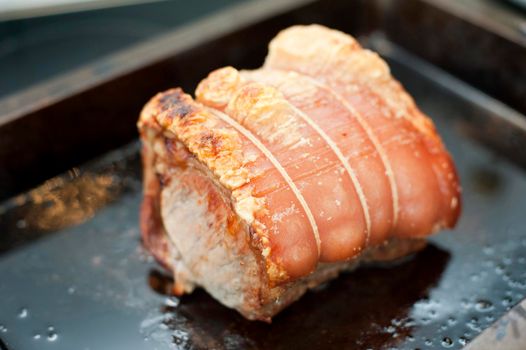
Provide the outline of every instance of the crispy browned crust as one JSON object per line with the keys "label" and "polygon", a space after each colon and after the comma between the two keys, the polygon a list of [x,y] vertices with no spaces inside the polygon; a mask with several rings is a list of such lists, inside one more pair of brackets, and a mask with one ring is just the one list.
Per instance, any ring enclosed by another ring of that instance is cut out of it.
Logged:
{"label": "crispy browned crust", "polygon": [[[252,138],[218,116],[219,110],[228,113],[254,111],[253,104],[260,98],[274,103],[281,102],[283,107],[288,103],[279,90],[264,84],[248,84],[236,105],[225,107],[233,93],[239,89],[239,73],[231,68],[223,70],[225,77],[215,80],[205,80],[196,91],[201,105],[180,89],[172,89],[154,96],[143,109],[138,124],[143,144],[142,154],[144,166],[144,199],[141,209],[140,221],[143,243],[165,267],[173,271],[176,280],[174,292],[179,295],[190,292],[197,285],[202,285],[221,301],[229,306],[221,295],[228,291],[229,285],[224,286],[222,291],[211,290],[192,268],[183,263],[168,223],[174,216],[164,213],[163,189],[187,167],[191,168],[190,176],[200,176],[206,182],[200,188],[188,186],[188,192],[204,193],[208,213],[216,216],[213,234],[224,236],[225,248],[230,245],[236,251],[232,259],[240,258],[244,254],[250,255],[251,275],[244,287],[232,293],[239,293],[239,302],[228,302],[247,318],[266,321],[310,289],[335,277],[340,273],[352,269],[361,262],[390,261],[422,249],[427,242],[422,238],[412,239],[392,238],[376,246],[367,246],[355,257],[347,261],[332,263],[319,263],[312,273],[293,279],[280,262],[280,257],[275,256],[267,229],[258,219],[268,210],[264,199],[253,195],[250,182],[261,174],[250,173],[252,157],[245,151]],[[442,160],[442,166],[450,170],[451,178],[442,178],[442,184],[457,183],[452,188],[453,198],[459,201],[460,189],[455,169],[431,121],[419,111],[414,102],[397,81],[392,78],[386,65],[377,55],[362,49],[353,39],[337,32],[329,35],[353,52],[361,52],[355,62],[372,61],[371,80],[355,82],[363,89],[380,98],[387,108],[394,110],[413,125],[423,135],[433,157]],[[455,203],[455,208],[445,222],[436,223],[436,229],[454,226],[460,212],[460,203]],[[206,264],[206,252],[218,245],[213,247],[201,242],[199,248]],[[301,134],[287,130],[287,136],[296,141]],[[272,128],[257,137],[274,137]],[[286,122],[285,118],[271,123],[281,125]],[[432,169],[439,174],[442,169]],[[232,240],[240,244],[232,246]],[[272,103],[265,107],[274,108]]]}
{"label": "crispy browned crust", "polygon": [[[264,201],[251,195],[250,187],[244,187],[256,174],[251,174],[246,166],[251,160],[243,153],[243,142],[238,132],[221,123],[210,110],[197,103],[180,89],[172,89],[154,96],[143,109],[138,124],[143,140],[147,140],[147,133],[156,133],[166,138],[179,140],[193,157],[211,171],[217,182],[227,190],[231,191],[232,205],[240,220],[250,227],[251,244],[263,258],[269,282],[274,284],[289,280],[287,273],[273,256],[267,231],[255,218],[257,214],[266,210]],[[147,200],[155,200],[152,196],[148,196]],[[148,214],[148,208],[142,211]]]}
{"label": "crispy browned crust", "polygon": [[[246,183],[248,175],[244,166],[241,150],[241,141],[236,133],[217,127],[217,120],[203,108],[199,108],[189,95],[183,93],[182,89],[171,89],[152,98],[142,111],[138,126],[142,131],[146,125],[153,126],[158,125],[163,133],[169,133],[172,137],[176,137],[184,143],[192,154],[216,173],[226,187],[232,189]],[[232,169],[236,170],[232,174],[228,171]]]}
{"label": "crispy browned crust", "polygon": [[[462,208],[460,181],[452,159],[444,145],[431,119],[420,110],[411,96],[397,80],[392,76],[388,65],[378,54],[362,47],[353,37],[337,30],[331,29],[321,25],[313,24],[292,26],[281,31],[269,44],[269,51],[263,67],[276,68],[273,63],[281,53],[297,59],[302,58],[308,60],[322,53],[325,60],[324,67],[332,72],[328,80],[339,85],[367,91],[381,99],[396,118],[402,118],[408,121],[423,137],[431,156],[436,157],[441,165],[442,169],[433,169],[444,187],[448,187],[449,195],[454,201],[451,205],[452,209],[446,220],[438,225],[437,229],[454,227],[459,219]],[[447,177],[441,176],[447,173],[452,175]],[[320,76],[327,73],[319,71]]]}
{"label": "crispy browned crust", "polygon": [[[162,163],[164,167],[186,167],[187,163],[199,161],[199,155],[193,154],[187,146],[181,151],[175,151],[174,143],[182,143],[181,138],[173,135],[166,136],[167,131],[178,130],[187,141],[185,146],[196,140],[201,143],[193,146],[198,148],[205,147],[209,149],[208,153],[201,153],[202,166],[208,170],[206,157],[217,157],[219,152],[218,147],[224,141],[213,130],[203,131],[207,137],[188,131],[196,119],[203,123],[199,116],[192,119],[191,113],[194,109],[190,106],[180,105],[188,103],[180,90],[171,90],[166,93],[160,94],[146,107],[139,124],[143,141],[144,183],[144,199],[141,209],[141,227],[144,244],[163,265],[177,274],[173,248],[164,228],[160,212],[160,193],[164,182],[170,181],[168,172],[159,174],[155,167]],[[252,241],[251,248],[259,267],[259,277],[256,284],[248,289],[245,296],[247,303],[236,307],[245,317],[269,322],[273,316],[302,295],[309,289],[336,277],[340,272],[351,270],[361,261],[378,261],[391,260],[411,253],[425,246],[425,240],[400,240],[394,239],[378,247],[368,249],[360,258],[347,262],[331,264],[320,264],[313,273],[298,280],[286,283],[278,284],[268,279],[268,265],[261,255],[262,246],[254,229],[248,229],[243,233]],[[174,285],[174,292],[179,296],[194,289],[193,283],[180,276]],[[228,217],[228,228],[224,235],[240,234],[242,218],[236,217]],[[219,176],[210,173],[211,181],[223,186]],[[209,198],[209,206],[219,205],[220,201]],[[184,123],[182,131],[174,123]],[[158,153],[164,154],[162,162]],[[191,117],[183,122],[181,118]],[[212,213],[216,209],[208,207]],[[176,106],[169,106],[175,101]],[[154,149],[162,146],[162,150]]]}

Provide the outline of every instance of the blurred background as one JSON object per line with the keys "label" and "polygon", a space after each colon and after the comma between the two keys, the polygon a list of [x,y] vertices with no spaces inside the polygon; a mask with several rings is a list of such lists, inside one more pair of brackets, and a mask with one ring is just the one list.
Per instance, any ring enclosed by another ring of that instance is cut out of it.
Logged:
{"label": "blurred background", "polygon": [[[197,1],[167,0],[0,0],[0,99],[45,80],[87,64],[115,52],[231,6],[249,0],[201,0]],[[400,20],[415,22],[407,28],[420,28],[414,33],[390,33],[406,46],[411,46],[410,41],[416,45],[421,45],[421,49],[409,48],[423,57],[486,91],[521,111],[526,111],[526,88],[517,85],[517,74],[524,75],[523,69],[515,67],[522,64],[518,61],[503,70],[495,69],[496,63],[501,61],[503,51],[500,47],[492,49],[492,39],[476,40],[471,41],[469,30],[455,28],[456,23],[430,22],[418,14],[410,15]],[[526,45],[526,0],[442,0],[430,2],[435,6],[442,7],[458,16],[460,22],[469,22],[499,36],[503,36],[512,42],[522,42],[522,46]],[[444,46],[444,38],[461,53],[447,57],[438,57],[438,45]],[[387,7],[398,6],[408,8],[411,1],[396,1],[383,0],[375,2]],[[426,27],[429,31],[425,36],[432,34],[437,37],[436,42],[422,39]],[[513,94],[502,93],[502,87],[500,83],[513,90]],[[464,68],[466,59],[474,62],[471,69]],[[490,57],[479,54],[485,51]],[[399,12],[408,15],[408,10]],[[474,57],[469,57],[469,52],[473,52]]]}
{"label": "blurred background", "polygon": [[204,0],[194,1],[172,0],[0,0],[0,98],[67,71],[172,29],[244,0]]}

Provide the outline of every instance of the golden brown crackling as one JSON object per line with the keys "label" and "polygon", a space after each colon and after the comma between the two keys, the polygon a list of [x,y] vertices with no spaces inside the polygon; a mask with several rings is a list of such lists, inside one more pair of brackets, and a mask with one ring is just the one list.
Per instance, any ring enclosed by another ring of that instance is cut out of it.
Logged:
{"label": "golden brown crackling", "polygon": [[279,143],[292,148],[298,147],[307,142],[301,129],[302,125],[289,116],[293,113],[290,105],[279,90],[271,86],[248,81],[242,78],[238,71],[231,67],[223,67],[210,73],[208,77],[202,80],[195,91],[197,100],[207,105],[224,111],[249,129],[257,130],[257,136],[264,141],[271,143]]}
{"label": "golden brown crackling", "polygon": [[246,167],[242,149],[242,141],[238,133],[232,129],[221,126],[215,117],[205,109],[193,101],[189,95],[183,93],[181,89],[171,89],[156,96],[146,105],[141,114],[140,126],[147,120],[155,120],[166,131],[170,132],[185,144],[191,153],[212,170],[226,188],[233,190],[249,182],[251,177]]}
{"label": "golden brown crackling", "polygon": [[[269,45],[269,53],[266,64],[272,60],[273,51],[286,46],[290,52],[300,52],[304,55],[316,57],[321,51],[338,60],[339,72],[346,71],[357,73],[352,75],[339,73],[335,74],[342,77],[342,82],[349,84],[357,84],[359,89],[365,87],[383,97],[391,110],[396,111],[398,116],[405,118],[423,133],[433,138],[437,138],[434,126],[430,119],[420,112],[412,98],[392,76],[389,67],[382,58],[376,53],[363,48],[354,38],[339,31],[319,25],[300,25],[287,28],[278,34]],[[319,66],[320,71],[330,67]]]}
{"label": "golden brown crackling", "polygon": [[[352,197],[356,196],[363,214],[365,223],[365,239],[361,240],[359,249],[353,247],[356,243],[349,244],[345,250],[338,244],[332,244],[324,242],[323,254],[325,259],[329,251],[338,251],[340,259],[349,258],[351,254],[358,254],[368,243],[371,232],[371,223],[368,204],[361,185],[354,170],[350,165],[340,148],[312,116],[298,108],[290,100],[290,96],[304,94],[306,90],[312,94],[304,100],[314,100],[318,90],[304,81],[300,83],[290,84],[294,79],[299,77],[299,73],[262,70],[250,72],[239,72],[231,67],[225,67],[211,72],[208,77],[199,84],[196,95],[199,100],[222,109],[249,129],[254,131],[263,140],[270,144],[277,143],[282,147],[287,146],[291,149],[302,147],[307,155],[310,150],[311,143],[313,139],[334,154],[335,161],[340,163],[352,184],[348,189]],[[250,79],[259,73],[265,77],[282,73],[287,76],[279,76],[289,83],[285,89],[279,85],[274,85],[277,79]],[[319,210],[312,215],[315,221],[324,223],[324,218],[316,215],[321,211]],[[219,95],[215,89],[219,86],[227,90],[223,95]],[[317,173],[321,171],[319,167],[311,170]],[[322,239],[323,232],[320,236],[320,244]],[[355,231],[362,233],[361,229]],[[226,96],[231,95],[230,100]]]}
{"label": "golden brown crackling", "polygon": [[[197,90],[196,95],[199,100],[208,105],[217,106],[239,123],[240,131],[244,134],[251,134],[255,137],[249,137],[275,166],[294,194],[306,216],[312,230],[312,238],[316,243],[316,254],[318,260],[321,253],[321,242],[317,220],[302,192],[297,186],[281,163],[280,157],[270,151],[274,146],[293,148],[303,147],[303,154],[309,155],[312,150],[310,143],[310,136],[305,136],[301,129],[307,127],[308,123],[298,116],[299,112],[287,101],[279,90],[269,85],[252,82],[241,79],[238,71],[230,67],[225,67],[212,72],[206,79],[202,81]],[[219,96],[214,89],[219,85],[225,88],[224,95]],[[291,256],[292,252],[283,258],[285,262]],[[289,263],[289,267],[299,265]],[[288,271],[293,273],[293,267]],[[304,266],[311,266],[307,262]],[[310,119],[305,114],[305,119]]]}
{"label": "golden brown crackling", "polygon": [[309,70],[315,77],[328,80],[350,91],[359,91],[363,94],[367,92],[376,95],[384,101],[393,118],[400,118],[409,122],[412,127],[419,132],[426,147],[425,151],[433,161],[432,169],[444,198],[442,206],[447,215],[441,226],[451,227],[458,217],[460,209],[460,190],[458,178],[449,156],[431,120],[419,110],[413,99],[392,76],[386,63],[375,53],[362,48],[353,38],[341,32],[317,25],[295,26],[282,31],[269,45],[270,51],[264,66],[273,68],[280,67],[283,62],[296,62],[298,67],[309,66]]}
{"label": "golden brown crackling", "polygon": [[[255,218],[256,214],[266,212],[265,204],[263,198],[256,198],[251,195],[250,187],[245,186],[250,182],[252,175],[245,166],[250,160],[243,155],[243,141],[236,131],[221,124],[219,120],[211,113],[178,88],[166,91],[158,94],[149,101],[143,109],[138,124],[142,133],[148,133],[147,128],[160,128],[162,132],[180,140],[197,159],[213,172],[220,184],[232,192],[232,205],[238,215],[250,225],[253,245],[264,258],[269,281],[273,284],[285,281],[289,278],[285,270],[280,266],[277,258],[273,256],[266,228]],[[233,228],[239,224],[230,219],[228,227]]]}

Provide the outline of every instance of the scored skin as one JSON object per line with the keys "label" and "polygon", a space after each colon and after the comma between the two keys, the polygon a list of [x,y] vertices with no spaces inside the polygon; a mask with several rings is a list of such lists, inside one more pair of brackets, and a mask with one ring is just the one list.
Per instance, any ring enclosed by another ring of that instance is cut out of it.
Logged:
{"label": "scored skin", "polygon": [[[328,88],[322,89],[312,78],[291,72],[276,71],[267,69],[240,74],[233,68],[227,67],[211,73],[198,87],[196,95],[200,101],[226,111],[232,116],[252,129],[258,131],[260,137],[268,137],[277,134],[272,130],[264,130],[269,118],[266,114],[261,122],[252,115],[262,109],[261,105],[269,100],[268,95],[272,95],[273,103],[277,103],[282,97],[274,92],[273,95],[259,86],[246,81],[246,78],[277,86],[280,91],[284,93],[288,100],[307,112],[330,133],[330,127],[336,127],[338,113],[334,110],[341,102],[328,94],[332,89]],[[420,183],[419,198],[425,201],[431,199],[430,205],[420,204],[422,208],[431,208],[430,214],[424,216],[424,225],[420,225],[419,230],[410,224],[397,231],[393,229],[393,222],[390,217],[393,208],[382,210],[382,206],[391,204],[392,194],[384,182],[383,192],[377,181],[386,178],[382,176],[371,176],[371,164],[366,163],[370,153],[378,151],[374,145],[368,149],[352,138],[351,144],[347,144],[346,150],[350,151],[363,150],[354,156],[354,167],[359,169],[362,164],[362,184],[368,184],[368,198],[372,203],[372,213],[384,214],[375,220],[380,228],[372,231],[372,244],[379,244],[391,235],[403,235],[425,236],[433,232],[442,225],[440,207],[434,204],[440,201],[440,192],[429,164],[415,156],[425,169],[413,173],[409,171],[406,177],[413,177],[417,174],[427,175]],[[408,161],[397,161],[400,147],[408,149],[412,157],[414,151],[423,153],[427,152],[418,132],[413,129],[407,130],[407,124],[405,129],[394,129],[394,135],[382,136],[382,145],[398,167],[402,164],[407,167]],[[322,243],[324,247],[320,261],[340,261],[355,255],[342,247],[337,240],[342,231],[324,233]],[[289,119],[294,119],[294,111],[282,108],[280,115],[274,117],[271,125],[283,125],[279,118],[284,119],[288,112]],[[342,125],[341,129],[353,136],[358,132],[347,125]],[[328,106],[333,108],[323,114],[319,106]],[[235,101],[240,96],[246,96],[242,104]],[[356,117],[351,109],[347,111],[351,119]],[[340,111],[340,119],[349,120],[349,116],[343,115]],[[338,136],[339,130],[332,130],[333,137]],[[405,132],[406,136],[401,138],[399,134]],[[226,91],[218,95],[217,91]],[[374,173],[382,174],[383,170]],[[317,200],[323,196],[317,195]],[[414,184],[407,184],[409,188]],[[316,208],[316,202],[312,207]],[[404,144],[410,143],[409,147]]]}
{"label": "scored skin", "polygon": [[[313,271],[318,261],[316,245],[312,230],[297,198],[284,180],[270,162],[254,144],[219,118],[208,108],[194,102],[190,96],[185,94],[179,89],[172,89],[155,97],[144,107],[138,127],[143,129],[143,124],[153,121],[160,127],[163,133],[177,138],[217,177],[220,184],[232,192],[232,204],[237,214],[250,226],[253,233],[253,244],[260,252],[265,262],[270,283],[275,284],[305,275]],[[268,225],[272,224],[282,234],[278,239],[270,237]],[[281,220],[272,220],[277,214]],[[256,194],[256,189],[262,193]]]}
{"label": "scored skin", "polygon": [[342,105],[331,89],[326,89],[311,78],[295,72],[266,69],[264,70],[242,71],[241,76],[246,79],[268,84],[274,86],[284,94],[285,98],[299,109],[310,115],[342,149],[349,163],[355,171],[362,187],[371,213],[371,233],[370,244],[375,245],[384,242],[388,237],[393,225],[393,204],[392,195],[388,179],[384,176],[371,176],[371,174],[384,174],[386,170],[376,147],[351,111]]}
{"label": "scored skin", "polygon": [[[312,210],[320,231],[321,245],[320,261],[325,262],[348,260],[361,252],[367,245],[367,230],[364,214],[368,207],[361,204],[356,188],[362,186],[358,183],[354,184],[342,165],[342,161],[319,133],[324,131],[314,129],[305,118],[310,118],[287,101],[280,92],[269,86],[245,81],[234,68],[228,67],[211,73],[208,78],[203,80],[196,90],[196,97],[201,102],[222,110],[251,130],[266,144],[300,188],[303,195]],[[297,270],[302,262],[296,259],[292,261],[285,260],[288,270]],[[275,242],[283,236],[279,231],[273,234]],[[220,96],[215,93],[219,90],[226,92]],[[298,130],[302,130],[301,134],[295,135]],[[284,251],[278,247],[276,251]],[[311,118],[310,123],[316,124]]]}
{"label": "scored skin", "polygon": [[[349,35],[317,25],[295,26],[281,32],[269,45],[269,52],[263,69],[277,69],[290,70],[310,76],[341,94],[366,120],[379,139],[392,139],[391,147],[385,150],[393,167],[393,176],[395,180],[399,206],[398,221],[395,234],[401,236],[422,236],[445,227],[453,227],[460,214],[460,188],[455,168],[437,133],[431,120],[420,112],[412,99],[392,77],[386,64],[377,54],[364,49]],[[405,138],[406,146],[395,140],[401,136]]]}
{"label": "scored skin", "polygon": [[[230,135],[222,124],[179,90],[172,90],[155,96],[144,109],[139,124],[143,146],[145,199],[141,211],[141,226],[145,245],[161,263],[174,271],[176,295],[191,292],[196,285],[202,286],[225,305],[235,308],[247,318],[269,321],[271,317],[298,298],[307,290],[337,276],[340,271],[351,269],[358,263],[358,259],[346,262],[318,265],[315,271],[297,280],[277,285],[269,280],[268,266],[261,255],[262,247],[240,215],[235,215],[235,199],[224,183],[235,183],[236,176],[225,177],[215,165],[220,164],[244,164],[248,169],[240,174],[258,173],[262,178],[277,177],[269,174],[270,164],[263,164],[265,160],[255,155],[258,149],[250,149],[250,142],[241,142],[242,155],[252,155],[247,159],[232,151],[240,146],[239,139]],[[405,239],[386,242],[377,249],[369,249],[363,253],[360,260],[390,260],[421,249],[425,244],[424,240]],[[233,157],[237,159],[206,159],[209,158]],[[198,154],[189,149],[199,150]]]}
{"label": "scored skin", "polygon": [[[264,249],[262,253],[266,258],[272,250],[273,257],[278,259],[279,263],[291,279],[295,279],[313,271],[317,263],[320,254],[321,246],[319,230],[311,209],[307,203],[305,198],[280,162],[267,147],[253,133],[224,113],[216,111],[215,114],[242,134],[260,150],[274,166],[286,183],[288,190],[292,191],[306,216],[306,220],[296,221],[291,218],[292,213],[299,214],[295,202],[286,207],[279,207],[288,202],[281,195],[282,189],[279,184],[270,191],[260,191],[261,187],[257,186],[251,187],[251,196],[265,197],[265,201],[271,209],[263,213],[256,214],[256,221],[264,229],[269,241],[269,249]],[[268,215],[271,210],[275,212],[276,208],[280,208],[279,212]],[[311,229],[312,237],[306,228],[308,223]]]}

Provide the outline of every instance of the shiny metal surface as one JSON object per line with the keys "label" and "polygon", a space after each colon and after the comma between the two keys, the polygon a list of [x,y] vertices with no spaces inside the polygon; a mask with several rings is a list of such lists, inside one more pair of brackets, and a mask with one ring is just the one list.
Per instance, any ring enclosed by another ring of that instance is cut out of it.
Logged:
{"label": "shiny metal surface", "polygon": [[466,350],[492,350],[498,348],[509,350],[523,350],[526,343],[526,332],[523,331],[526,329],[526,300],[523,300],[520,304],[516,305],[513,309],[495,322],[492,326],[488,328],[478,337],[466,347]]}
{"label": "shiny metal surface", "polygon": [[[140,200],[140,163],[136,143],[48,182],[38,189],[7,202],[0,207],[0,241],[0,337],[9,349],[251,349],[339,349],[343,348],[384,349],[460,349],[526,296],[526,172],[519,165],[526,139],[526,132],[516,118],[519,114],[419,61],[381,40],[373,40],[371,45],[388,55],[395,75],[401,79],[420,105],[434,120],[457,164],[464,191],[464,212],[457,228],[433,237],[428,248],[410,259],[391,265],[362,267],[307,295],[275,318],[271,325],[246,321],[236,313],[222,306],[201,290],[180,299],[166,296],[172,280],[140,249],[137,217]],[[514,154],[515,164],[498,155],[496,149]],[[498,131],[490,132],[498,124]]]}

